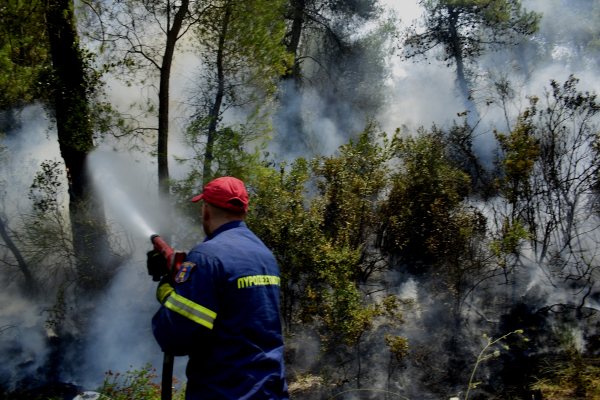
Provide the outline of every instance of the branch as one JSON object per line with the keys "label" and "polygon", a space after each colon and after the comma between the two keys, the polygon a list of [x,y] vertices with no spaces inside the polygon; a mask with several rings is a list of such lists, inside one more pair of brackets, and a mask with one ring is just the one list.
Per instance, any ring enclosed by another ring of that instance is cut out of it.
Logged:
{"label": "branch", "polygon": [[31,274],[30,269],[27,264],[21,253],[12,240],[6,231],[6,227],[4,221],[0,217],[0,235],[17,260],[19,268],[23,274],[27,285],[29,289],[32,289],[34,285],[34,280]]}
{"label": "branch", "polygon": [[93,7],[91,3],[90,3],[86,0],[81,0],[83,4],[87,5],[94,13],[97,17],[100,24],[100,26],[102,33],[102,37],[101,42],[105,43],[105,34],[104,25],[102,21],[102,19],[99,12]]}

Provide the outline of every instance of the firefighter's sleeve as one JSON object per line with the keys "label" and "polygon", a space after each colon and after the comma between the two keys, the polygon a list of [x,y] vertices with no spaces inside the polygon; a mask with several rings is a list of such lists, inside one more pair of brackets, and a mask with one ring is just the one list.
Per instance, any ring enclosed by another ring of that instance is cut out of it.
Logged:
{"label": "firefighter's sleeve", "polygon": [[194,264],[187,279],[183,282],[174,283],[173,290],[165,290],[162,297],[157,293],[162,305],[154,317],[152,323],[155,337],[164,352],[176,355],[187,355],[201,346],[208,332],[213,329],[214,323],[218,315],[218,309],[217,298],[219,290],[219,270],[216,260],[197,252],[191,252],[185,260]]}

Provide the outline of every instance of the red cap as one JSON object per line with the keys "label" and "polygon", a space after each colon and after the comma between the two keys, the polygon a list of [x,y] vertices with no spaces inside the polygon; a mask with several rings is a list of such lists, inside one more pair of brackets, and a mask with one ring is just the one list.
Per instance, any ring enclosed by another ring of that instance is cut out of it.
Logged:
{"label": "red cap", "polygon": [[201,199],[215,206],[228,209],[235,211],[246,211],[248,206],[248,196],[243,182],[237,178],[231,177],[221,177],[212,181],[204,187],[204,190],[202,194],[191,199],[192,202],[196,202]]}

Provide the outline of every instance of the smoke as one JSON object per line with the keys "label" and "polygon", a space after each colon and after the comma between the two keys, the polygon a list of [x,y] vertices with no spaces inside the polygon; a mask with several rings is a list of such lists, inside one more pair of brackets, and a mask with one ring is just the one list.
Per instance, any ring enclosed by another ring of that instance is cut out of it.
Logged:
{"label": "smoke", "polygon": [[[478,367],[478,379],[489,389],[503,387],[497,379],[527,354],[545,354],[560,345],[544,341],[551,337],[562,337],[563,345],[582,350],[597,318],[592,315],[585,324],[572,323],[576,310],[554,309],[541,313],[544,307],[556,304],[573,305],[577,287],[556,286],[530,249],[526,249],[518,273],[519,283],[508,287],[500,276],[475,289],[461,307],[462,318],[456,326],[454,299],[446,293],[446,283],[439,277],[426,276],[403,269],[402,264],[384,280],[385,293],[415,299],[416,306],[404,313],[405,323],[397,327],[377,325],[363,346],[362,380],[370,387],[392,391],[411,399],[448,398],[464,390],[486,335],[496,338],[512,330],[535,327],[536,337],[524,348],[511,335],[510,350]],[[128,243],[131,257],[124,261],[105,295],[93,304],[78,303],[79,314],[86,313],[90,326],[82,332],[77,321],[67,319],[64,328],[77,338],[64,356],[57,380],[74,382],[90,389],[100,386],[106,370],[124,371],[149,362],[160,368],[162,354],[152,335],[150,321],[159,306],[154,297],[156,285],[145,272],[145,252],[150,249],[149,235],[163,225],[165,212],[157,201],[156,166],[144,155],[110,151],[107,143],[89,156],[89,166],[106,205],[107,217],[120,234],[119,239]],[[382,94],[381,87],[364,85],[339,97],[320,87],[297,87],[290,81],[280,88],[279,100],[285,104],[273,112],[277,134],[268,149],[291,160],[299,156],[329,155],[364,127],[364,118],[372,113],[389,134],[402,125],[408,133],[433,124],[447,129],[466,107],[456,89],[454,71],[433,58],[419,63],[401,62],[392,55],[387,61],[383,82],[387,85]],[[544,56],[542,38],[551,27],[543,23],[539,38],[532,41],[523,59],[517,47],[488,55],[477,63],[474,96],[483,120],[475,144],[480,159],[491,160],[496,146],[493,129],[505,133],[528,104],[526,95],[542,96],[551,78],[563,83],[572,72],[581,80],[579,90],[599,90],[600,81],[591,56],[580,58],[564,44]],[[51,332],[44,326],[50,301],[22,299],[16,281],[0,290],[0,382],[36,377],[49,362]],[[22,110],[22,126],[8,133],[1,143],[9,148],[10,160],[3,168],[3,212],[16,230],[19,212],[28,209],[27,193],[33,177],[43,159],[60,159],[56,137],[39,106]],[[339,361],[322,357],[319,335],[308,329],[298,332],[290,344],[288,369],[298,376],[315,373]],[[406,337],[410,346],[409,355],[389,374],[389,352],[382,339],[384,333]],[[505,73],[514,91],[506,114],[498,101],[485,105],[497,78]],[[169,153],[185,157],[188,151],[177,141],[185,111],[175,106]],[[114,80],[110,98],[125,107],[140,98],[139,87],[127,89]],[[181,93],[190,80],[186,72],[191,60],[186,56],[177,63],[172,93]],[[422,13],[416,1],[393,2],[405,26]],[[544,18],[559,22],[561,10],[541,1],[528,3],[528,8],[544,12]],[[336,79],[365,61],[364,53],[356,53],[353,59],[345,60],[346,70],[332,70]],[[380,94],[386,99],[381,107],[360,106],[360,98],[377,99]],[[176,359],[175,376],[183,378],[186,359]],[[186,166],[171,163],[173,177],[185,175]],[[348,368],[346,387],[355,387],[356,370]],[[599,238],[593,235],[582,241],[582,247],[593,249]],[[372,76],[362,70],[364,81],[381,79],[382,71],[375,69]],[[597,308],[598,296],[594,293],[585,300],[585,307]],[[9,281],[19,274],[13,269],[3,269],[2,278]],[[329,387],[321,387],[323,397],[330,398]],[[156,102],[156,94],[150,91],[145,96]]]}
{"label": "smoke", "polygon": [[[572,294],[547,284],[542,269],[535,263],[519,266],[521,283],[513,287],[503,284],[502,277],[491,279],[472,293],[462,306],[460,317],[456,317],[455,300],[443,289],[447,284],[440,278],[420,276],[406,271],[389,278],[394,284],[387,286],[388,292],[416,300],[418,306],[405,316],[406,323],[392,333],[408,339],[411,346],[410,355],[388,380],[387,362],[388,350],[380,341],[367,343],[368,354],[363,358],[364,380],[374,388],[389,389],[409,398],[448,398],[463,393],[480,350],[486,341],[481,334],[496,338],[510,331],[524,328],[526,319],[549,302],[567,302]],[[482,119],[474,145],[479,157],[490,167],[497,144],[492,131],[507,132],[528,103],[524,95],[537,94],[541,97],[551,78],[563,83],[571,72],[561,64],[548,64],[532,69],[530,77],[515,68],[515,56],[510,50],[488,56],[479,63],[475,81],[474,92]],[[429,62],[409,63],[394,63],[390,80],[392,97],[385,107],[377,111],[376,118],[388,133],[400,126],[413,133],[420,127],[429,128],[433,123],[440,128],[448,128],[467,107],[456,89],[454,71],[432,58]],[[278,111],[278,151],[290,158],[333,153],[337,147],[362,128],[361,114],[346,101],[325,96],[322,90],[297,90],[289,84],[282,88],[285,107]],[[514,360],[523,356],[520,349],[505,352],[498,361],[491,361],[478,367],[478,379],[484,381],[487,388],[501,388],[503,384],[498,378],[514,365]],[[508,101],[507,111],[497,102],[485,105],[498,76],[507,72],[514,94]],[[323,364],[309,362],[305,352],[302,357],[297,356],[290,362],[295,366],[302,365],[317,371]],[[548,349],[543,340],[548,336],[540,332],[528,351],[542,353]],[[579,70],[578,74],[587,85],[597,82],[596,72]],[[313,341],[299,335],[291,344],[293,353],[297,354],[296,346],[306,343],[307,348],[313,348]],[[326,110],[342,110],[345,120],[328,117]],[[347,387],[354,387],[352,373],[346,373]],[[520,315],[513,309],[520,303],[527,304]],[[576,342],[581,347],[583,333],[578,330]],[[541,330],[545,328],[538,315],[536,321]],[[510,322],[511,316],[522,324],[516,326]],[[495,71],[495,76],[485,78],[488,71]],[[315,398],[312,392],[306,392],[306,398]],[[494,349],[504,349],[505,341]]]}
{"label": "smoke", "polygon": [[[107,291],[105,297],[94,307],[91,326],[81,347],[71,349],[68,356],[74,360],[79,360],[78,367],[71,376],[63,376],[62,379],[76,383],[87,388],[96,388],[101,386],[105,371],[122,372],[139,368],[149,363],[161,370],[163,354],[152,334],[151,325],[152,317],[159,307],[155,293],[157,284],[151,280],[146,271],[144,247],[132,255],[132,260],[124,264],[118,276]],[[187,358],[177,357],[175,363],[174,377],[184,378]]]}
{"label": "smoke", "polygon": [[[355,120],[357,116],[352,114],[352,109],[344,102],[334,103],[323,97],[321,92],[312,88],[300,90],[296,87],[293,81],[285,81],[280,86],[280,99],[282,106],[277,110],[274,120],[275,128],[277,132],[274,141],[269,144],[269,150],[281,157],[291,160],[301,157],[310,157],[332,154],[351,137],[353,133],[360,132],[364,126],[364,115],[359,123]],[[347,108],[346,116],[352,127],[350,131],[345,130],[338,126],[336,118],[323,115],[322,110],[327,107]]]}
{"label": "smoke", "polygon": [[[84,346],[70,354],[75,359],[79,356],[83,361],[81,369],[67,379],[89,388],[99,387],[106,371],[110,370],[122,372],[150,363],[161,371],[162,353],[152,334],[151,319],[160,306],[155,297],[157,283],[152,281],[146,270],[146,252],[151,249],[150,237],[165,220],[166,213],[157,198],[157,184],[152,178],[156,166],[142,157],[135,161],[130,154],[99,149],[89,155],[88,164],[98,191],[103,196],[108,219],[119,225],[134,249],[129,259],[122,264],[118,274],[99,303],[94,306],[91,326],[86,336]],[[184,378],[187,359],[176,358],[174,376],[180,379]],[[171,230],[177,227],[169,226]]]}
{"label": "smoke", "polygon": [[[11,262],[8,249],[4,245],[0,252],[2,259],[0,266],[0,277],[2,281],[0,292],[0,384],[13,388],[22,380],[36,378],[44,379],[50,351],[47,345],[53,331],[47,330],[45,324],[49,303],[42,300],[33,300],[25,295],[22,290],[19,272]],[[36,105],[19,110],[4,111],[11,114],[14,124],[0,142],[5,149],[2,155],[2,165],[0,172],[1,193],[0,198],[2,212],[1,216],[10,235],[18,228],[21,222],[21,215],[29,212],[32,206],[28,198],[30,186],[42,160],[61,160],[55,132],[50,129],[43,107]],[[66,193],[58,194],[64,199]]]}
{"label": "smoke", "polygon": [[[19,211],[26,211],[30,205],[27,200],[31,184],[41,162],[45,160],[61,160],[56,134],[50,125],[44,109],[39,105],[33,105],[20,110],[3,111],[3,114],[11,114],[15,122],[11,130],[7,131],[6,135],[0,138],[0,145],[7,148],[1,155],[0,181],[2,186],[2,204],[4,213],[9,218]],[[65,193],[67,188],[63,188]]]}
{"label": "smoke", "polygon": [[[598,320],[593,314],[597,306],[596,295],[588,296],[581,312],[590,312],[584,320],[576,316],[577,296],[580,286],[559,283],[549,278],[548,266],[541,266],[531,249],[523,249],[525,253],[515,271],[515,284],[506,284],[506,277],[498,276],[477,287],[464,301],[458,319],[453,305],[455,300],[445,292],[446,281],[430,276],[422,276],[403,269],[402,265],[396,266],[400,273],[388,277],[387,292],[416,299],[418,307],[405,317],[406,323],[392,333],[407,338],[411,346],[410,355],[391,378],[391,386],[408,398],[437,398],[462,397],[480,351],[488,340],[481,335],[496,339],[509,332],[524,329],[531,342],[523,342],[518,334],[513,334],[491,349],[501,351],[501,355],[478,366],[477,380],[483,381],[483,394],[505,389],[508,383],[525,385],[524,376],[533,372],[542,356],[571,347],[580,351],[584,350]],[[543,99],[552,78],[562,85],[572,73],[581,80],[577,90],[598,91],[598,73],[590,57],[579,57],[565,44],[560,44],[557,49],[544,59],[539,53],[525,53],[525,66],[518,47],[490,54],[479,61],[475,67],[474,96],[482,120],[476,134],[475,146],[478,156],[490,166],[497,146],[493,130],[506,133],[513,127],[517,117],[530,104],[525,96],[536,95]],[[386,132],[403,126],[413,134],[421,126],[428,128],[433,124],[446,129],[466,107],[456,90],[454,71],[432,57],[429,62],[410,63],[395,63],[390,81],[393,89],[393,99],[375,116]],[[301,100],[295,97],[304,109],[315,105],[312,112],[304,112],[305,127],[316,120],[315,129],[323,135],[337,135],[328,142],[346,141],[348,133],[343,123],[333,118],[325,122],[313,116],[325,107],[322,98],[313,98],[313,93],[305,93]],[[383,360],[365,356],[363,366],[372,378],[369,382],[373,387],[385,388],[386,364]],[[497,99],[486,105],[503,74],[512,92],[505,106]],[[544,12],[544,17],[558,22],[563,9],[549,7],[547,2],[528,2],[528,8]],[[599,222],[584,205],[586,199],[580,199],[582,205],[579,211],[582,218],[588,218],[589,225],[579,221],[581,232],[594,232]],[[595,233],[586,238],[578,237],[577,242],[582,248],[589,249],[588,259],[595,259],[598,240]],[[290,155],[311,153],[296,135],[290,141],[298,146]],[[374,354],[389,354],[380,342],[369,344],[368,352]],[[548,25],[542,25],[542,30],[533,41],[540,53]],[[312,143],[330,153],[332,149],[323,145],[324,141],[318,137]],[[355,115],[347,113],[347,119],[354,121]],[[545,306],[560,305],[548,311]],[[559,31],[568,27],[554,25]],[[351,379],[346,387],[354,387]]]}
{"label": "smoke", "polygon": [[[104,295],[93,304],[66,294],[69,307],[57,332],[48,325],[49,309],[56,304],[56,293],[51,281],[45,283],[44,296],[32,299],[24,297],[18,270],[10,264],[3,264],[0,274],[4,283],[0,295],[0,383],[11,389],[28,380],[34,386],[54,381],[75,383],[88,389],[96,389],[101,385],[107,370],[124,372],[151,362],[160,371],[162,353],[152,335],[151,318],[160,306],[155,297],[156,284],[146,273],[145,254],[151,247],[149,235],[156,232],[162,213],[157,201],[157,187],[155,179],[155,165],[140,156],[135,160],[131,153],[120,153],[105,149],[90,153],[88,166],[105,201],[107,215],[116,237],[131,252],[130,257],[121,264],[117,275]],[[56,135],[40,106],[32,106],[20,111],[21,124],[3,138],[1,144],[7,147],[5,162],[2,169],[2,207],[5,220],[12,235],[19,232],[22,213],[28,213],[31,206],[28,196],[31,183],[42,160],[61,160]],[[184,378],[185,360],[177,358],[174,377]],[[68,199],[65,172],[62,190],[58,195],[62,205],[66,207]],[[10,254],[5,247],[3,251],[3,260]]]}
{"label": "smoke", "polygon": [[45,328],[43,315],[44,307],[34,302],[23,299],[18,286],[13,285],[3,288],[0,294],[0,383],[14,388],[18,382],[28,378],[36,377],[45,378],[40,376],[40,369],[48,360],[49,350],[47,346],[48,333]]}
{"label": "smoke", "polygon": [[433,123],[441,128],[449,126],[457,117],[458,113],[465,111],[466,107],[460,99],[454,92],[453,72],[445,67],[440,65],[424,63],[410,63],[398,67],[394,72],[393,87],[393,100],[377,118],[384,130],[391,133],[398,127],[406,126],[409,131],[414,132],[420,127],[429,128]]}

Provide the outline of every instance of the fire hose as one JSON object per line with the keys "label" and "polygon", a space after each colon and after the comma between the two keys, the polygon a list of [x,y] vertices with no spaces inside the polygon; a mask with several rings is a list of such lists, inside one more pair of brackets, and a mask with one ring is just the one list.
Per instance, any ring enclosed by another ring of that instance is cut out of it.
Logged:
{"label": "fire hose", "polygon": [[[174,279],[186,258],[186,253],[173,250],[160,236],[153,234],[150,239],[154,247],[154,251],[160,253],[166,260],[169,271],[169,275]],[[161,400],[171,400],[172,394],[172,381],[174,360],[174,356],[165,352],[163,359],[162,384]],[[162,279],[162,275],[156,271],[156,273],[152,273],[153,281],[159,281]]]}

